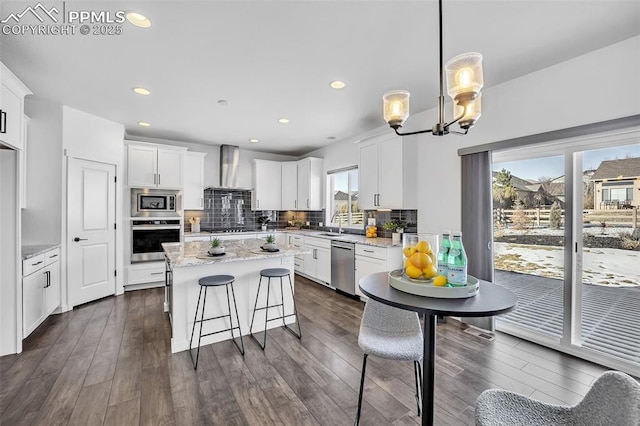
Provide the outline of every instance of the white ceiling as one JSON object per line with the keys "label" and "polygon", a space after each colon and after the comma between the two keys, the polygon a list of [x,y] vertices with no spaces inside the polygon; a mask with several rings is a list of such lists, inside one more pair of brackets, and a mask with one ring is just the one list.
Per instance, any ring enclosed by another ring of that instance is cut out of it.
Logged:
{"label": "white ceiling", "polygon": [[[338,140],[346,139],[383,125],[381,95],[390,89],[403,88],[412,92],[412,113],[435,107],[438,93],[438,8],[436,0],[396,1],[232,1],[65,2],[66,10],[133,10],[146,14],[154,24],[147,30],[124,23],[121,35],[82,35],[62,36],[0,35],[0,58],[36,95],[123,124],[128,135],[213,144],[234,144],[249,149],[297,156]],[[611,0],[597,1],[524,0],[474,1],[444,0],[444,60],[469,50],[483,53],[485,87],[490,87],[636,35],[640,34],[640,1]],[[0,4],[0,20],[38,1],[13,2],[3,0]],[[340,92],[329,88],[330,80],[343,80],[349,85]],[[144,98],[131,92],[133,86],[144,86],[153,92]],[[137,126],[138,120],[152,123],[148,129]],[[46,6],[62,6],[62,1],[42,2]],[[280,116],[292,120],[286,125],[277,123]],[[229,100],[229,107],[217,105],[220,99]],[[259,144],[249,144],[251,138],[260,138]]]}

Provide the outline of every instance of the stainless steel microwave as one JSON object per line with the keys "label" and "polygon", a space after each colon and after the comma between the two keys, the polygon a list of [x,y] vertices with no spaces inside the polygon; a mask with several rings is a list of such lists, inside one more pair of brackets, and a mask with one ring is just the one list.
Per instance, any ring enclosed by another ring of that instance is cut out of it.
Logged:
{"label": "stainless steel microwave", "polygon": [[131,212],[131,216],[178,216],[181,210],[180,201],[180,192],[168,191],[162,191],[146,189],[132,189],[131,198],[132,207]]}

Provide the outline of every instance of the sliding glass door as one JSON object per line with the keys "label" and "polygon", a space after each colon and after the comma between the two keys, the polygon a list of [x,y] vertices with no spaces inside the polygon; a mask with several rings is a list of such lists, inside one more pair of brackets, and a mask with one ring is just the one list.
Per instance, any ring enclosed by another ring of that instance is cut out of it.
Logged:
{"label": "sliding glass door", "polygon": [[496,324],[498,329],[613,367],[636,373],[640,372],[640,173],[640,145],[638,137],[604,135],[582,141],[574,140],[492,153],[493,168],[494,256],[495,282],[511,289],[519,295],[518,307],[512,313],[497,317]]}
{"label": "sliding glass door", "polygon": [[519,297],[518,309],[509,314],[498,317],[498,321],[518,326],[558,342],[563,335],[564,305],[563,301],[564,265],[564,231],[563,214],[565,202],[564,195],[564,155],[549,157],[540,157],[493,163],[494,258],[495,282],[513,290]]}

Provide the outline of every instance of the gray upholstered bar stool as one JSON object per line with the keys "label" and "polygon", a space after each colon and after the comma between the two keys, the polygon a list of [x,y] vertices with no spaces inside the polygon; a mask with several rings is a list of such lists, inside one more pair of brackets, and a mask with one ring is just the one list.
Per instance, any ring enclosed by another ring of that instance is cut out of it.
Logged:
{"label": "gray upholstered bar stool", "polygon": [[[250,335],[260,346],[264,350],[266,345],[267,323],[274,320],[282,319],[284,328],[301,340],[301,331],[292,284],[290,274],[290,270],[286,268],[268,268],[260,271],[260,278],[250,328]],[[265,325],[263,341],[262,343],[257,339],[253,333],[253,326],[255,315],[257,310],[265,310]],[[271,278],[280,278],[281,303],[269,305],[270,286],[270,282]],[[284,276],[288,277],[293,303],[293,314],[286,314],[286,309],[284,300],[283,279]],[[258,308],[257,305],[260,294],[260,290],[263,276],[267,278],[267,289],[266,306]],[[268,318],[268,309],[282,306],[282,315],[274,318]],[[295,316],[298,329],[297,333],[285,323],[285,318]]]}
{"label": "gray upholstered bar stool", "polygon": [[361,321],[358,339],[358,343],[364,353],[357,413],[355,425],[359,425],[361,410],[367,359],[368,355],[372,355],[388,359],[396,360],[413,361],[416,387],[417,413],[421,415],[421,396],[420,392],[422,379],[421,362],[423,355],[423,336],[420,321],[417,313],[386,305],[369,298],[366,304]]}
{"label": "gray upholstered bar stool", "polygon": [[[190,354],[196,370],[198,365],[201,337],[231,331],[231,339],[243,357],[244,355],[244,348],[237,307],[233,285],[236,277],[229,275],[214,275],[201,278],[198,282],[200,289],[192,331],[189,348]],[[214,317],[204,319],[205,309],[206,305],[207,291],[209,287],[219,287],[225,285],[227,299],[228,313]],[[228,328],[205,334],[202,334],[203,323],[207,321],[224,318],[228,317],[230,324]],[[193,358],[192,345],[196,323],[200,323],[199,335],[197,352],[195,360]],[[231,294],[233,301],[237,326],[233,327],[229,294],[229,288],[231,288]],[[233,331],[237,329],[240,336],[240,347],[234,337]],[[202,307],[201,319],[197,320],[201,297],[203,300]],[[204,298],[202,298],[203,289],[204,291]]]}

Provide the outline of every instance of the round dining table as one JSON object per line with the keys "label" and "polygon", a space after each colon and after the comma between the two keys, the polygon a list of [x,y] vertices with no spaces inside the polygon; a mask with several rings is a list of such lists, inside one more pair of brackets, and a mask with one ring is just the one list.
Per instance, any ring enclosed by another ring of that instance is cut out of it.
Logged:
{"label": "round dining table", "polygon": [[424,320],[423,327],[423,369],[422,392],[422,425],[434,425],[436,339],[436,325],[438,316],[474,317],[483,317],[504,314],[514,309],[517,302],[517,296],[506,288],[481,280],[478,295],[467,298],[436,298],[415,295],[398,290],[389,285],[387,271],[368,275],[362,278],[359,283],[359,287],[363,294],[372,299],[383,304],[406,310],[413,311],[423,315]]}

